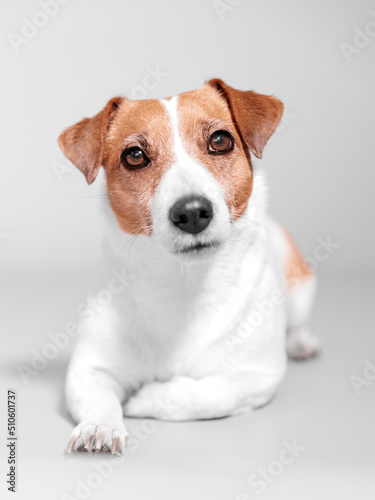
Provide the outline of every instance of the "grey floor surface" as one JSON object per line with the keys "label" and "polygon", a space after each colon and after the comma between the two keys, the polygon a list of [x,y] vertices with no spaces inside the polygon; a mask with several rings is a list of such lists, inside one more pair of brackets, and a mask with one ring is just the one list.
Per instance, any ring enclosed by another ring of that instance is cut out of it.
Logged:
{"label": "grey floor surface", "polygon": [[[5,477],[6,389],[13,386],[18,392],[18,492],[15,499],[95,499],[124,498],[134,500],[212,500],[286,499],[290,500],[375,499],[375,373],[364,373],[366,359],[375,362],[374,319],[374,277],[321,276],[319,294],[313,322],[314,331],[323,339],[323,353],[320,358],[304,363],[290,363],[287,376],[276,398],[271,404],[248,415],[212,421],[173,423],[127,419],[127,426],[133,436],[132,447],[119,464],[109,457],[95,455],[68,456],[63,452],[73,425],[63,411],[62,386],[70,345],[26,386],[19,377],[16,367],[21,363],[30,364],[32,349],[40,350],[48,340],[48,333],[59,331],[68,321],[76,319],[75,308],[84,296],[83,278],[65,276],[35,277],[23,275],[2,282],[0,301],[2,307],[1,392],[1,435],[2,477],[0,487],[0,498],[7,496]],[[358,395],[352,384],[353,374],[365,381]],[[297,448],[293,454],[284,450],[294,444]]]}

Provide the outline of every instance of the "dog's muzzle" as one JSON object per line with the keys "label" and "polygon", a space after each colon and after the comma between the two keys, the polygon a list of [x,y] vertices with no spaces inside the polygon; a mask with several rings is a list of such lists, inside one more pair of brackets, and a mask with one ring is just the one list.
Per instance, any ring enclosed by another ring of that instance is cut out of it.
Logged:
{"label": "dog's muzzle", "polygon": [[213,208],[211,202],[203,196],[188,196],[180,199],[174,204],[170,211],[169,217],[173,224],[178,227],[182,231],[192,234],[197,234],[203,231],[210,223],[213,217]]}

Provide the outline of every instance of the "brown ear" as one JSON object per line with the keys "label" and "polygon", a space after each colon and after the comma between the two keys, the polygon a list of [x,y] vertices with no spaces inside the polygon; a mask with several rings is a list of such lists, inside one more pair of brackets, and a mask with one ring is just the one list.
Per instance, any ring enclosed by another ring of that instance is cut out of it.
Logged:
{"label": "brown ear", "polygon": [[243,91],[234,89],[219,79],[213,79],[206,83],[217,89],[223,96],[226,100],[231,111],[234,122],[237,126],[240,134],[246,145],[257,158],[261,158],[263,149],[268,140],[275,130],[281,118],[284,107],[282,103],[275,97],[259,94],[252,91]]}
{"label": "brown ear", "polygon": [[109,101],[104,109],[91,118],[86,118],[63,131],[59,137],[58,142],[61,149],[66,156],[76,167],[80,169],[85,176],[89,185],[95,180],[103,160],[103,153],[106,134],[110,121],[123,98],[119,97],[115,97]]}

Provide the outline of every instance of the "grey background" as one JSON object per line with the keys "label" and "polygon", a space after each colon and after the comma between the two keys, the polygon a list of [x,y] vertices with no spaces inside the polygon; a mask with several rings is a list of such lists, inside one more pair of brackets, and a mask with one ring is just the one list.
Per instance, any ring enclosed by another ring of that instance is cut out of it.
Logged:
{"label": "grey background", "polygon": [[[63,498],[64,493],[74,496],[75,483],[95,470],[96,457],[67,458],[62,453],[73,424],[65,416],[60,392],[71,344],[25,387],[16,370],[19,363],[30,364],[33,349],[40,351],[54,333],[76,318],[76,306],[84,299],[86,282],[95,269],[104,225],[100,212],[101,180],[88,187],[82,174],[71,168],[58,179],[55,166],[67,164],[55,141],[63,128],[99,111],[112,96],[136,94],[150,68],[159,67],[166,75],[145,97],[164,97],[201,86],[206,79],[218,76],[234,87],[277,95],[286,105],[286,119],[267,148],[260,166],[270,183],[271,212],[290,229],[306,256],[313,257],[320,240],[329,236],[341,246],[317,266],[321,286],[312,327],[323,339],[323,357],[306,364],[292,364],[276,401],[256,413],[234,419],[180,424],[157,423],[157,429],[88,497],[107,498],[110,493],[133,498],[225,499],[284,498],[370,498],[374,488],[374,381],[369,381],[358,396],[349,379],[354,374],[363,377],[365,358],[375,362],[374,329],[374,215],[375,35],[347,61],[339,44],[354,44],[355,27],[362,29],[375,19],[375,1],[336,1],[222,0],[229,8],[220,18],[212,0],[130,2],[73,0],[65,4],[16,54],[7,38],[10,33],[21,34],[24,16],[30,19],[41,9],[37,2],[3,0],[1,4],[1,94],[0,242],[2,363],[1,435],[6,434],[5,388],[16,387],[19,399],[19,498]],[[279,456],[284,440],[294,438],[307,449],[272,482],[261,496],[247,484],[247,477]],[[0,491],[5,491],[5,481],[2,475]],[[130,430],[140,423],[128,422]],[[2,464],[6,451],[2,444]]]}

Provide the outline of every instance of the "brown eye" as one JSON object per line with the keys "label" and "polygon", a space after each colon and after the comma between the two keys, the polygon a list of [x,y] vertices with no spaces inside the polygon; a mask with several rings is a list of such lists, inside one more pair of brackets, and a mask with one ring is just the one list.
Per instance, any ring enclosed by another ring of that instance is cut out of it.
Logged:
{"label": "brown eye", "polygon": [[138,147],[131,147],[123,151],[121,158],[122,163],[127,169],[132,170],[142,168],[148,165],[150,161],[144,152]]}
{"label": "brown eye", "polygon": [[229,152],[233,149],[233,141],[232,137],[229,132],[222,130],[214,132],[211,136],[209,141],[208,148],[209,153],[214,154],[225,154]]}

